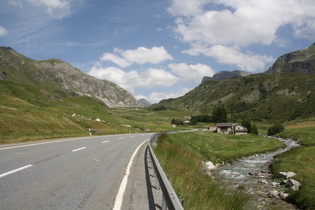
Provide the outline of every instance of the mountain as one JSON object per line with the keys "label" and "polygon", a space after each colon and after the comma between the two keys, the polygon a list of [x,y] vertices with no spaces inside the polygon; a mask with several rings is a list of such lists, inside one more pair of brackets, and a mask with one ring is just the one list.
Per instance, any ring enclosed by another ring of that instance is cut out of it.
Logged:
{"label": "mountain", "polygon": [[202,83],[209,81],[218,80],[223,80],[235,77],[242,77],[250,75],[250,73],[245,71],[237,70],[233,70],[235,71],[221,71],[213,75],[213,77],[212,77],[207,76],[203,77],[201,84]]}
{"label": "mountain", "polygon": [[143,98],[138,100],[143,106],[147,107],[152,105],[152,103],[147,100]]}
{"label": "mountain", "polygon": [[302,50],[298,50],[284,55],[278,58],[274,64],[265,72],[268,73],[296,73],[311,74],[315,74],[315,42],[314,44],[309,47],[309,48]]}
{"label": "mountain", "polygon": [[143,105],[136,100],[131,94],[114,83],[104,80],[100,80],[87,74],[86,74],[67,63],[57,59],[50,59],[41,61],[37,61],[26,57],[18,53],[11,48],[7,47],[0,47],[0,80],[7,80],[15,83],[31,85],[41,89],[63,95],[80,96],[87,96],[94,97],[101,100],[109,107],[142,107]]}
{"label": "mountain", "polygon": [[254,121],[272,123],[298,119],[315,118],[315,77],[313,64],[315,60],[314,44],[307,49],[290,53],[280,57],[275,63],[266,73],[252,74],[245,77],[236,77],[223,80],[212,80],[204,82],[194,89],[183,96],[175,99],[163,100],[157,105],[172,109],[176,108],[204,114],[210,114],[215,107],[221,106],[225,107],[231,122],[239,122],[244,119]]}

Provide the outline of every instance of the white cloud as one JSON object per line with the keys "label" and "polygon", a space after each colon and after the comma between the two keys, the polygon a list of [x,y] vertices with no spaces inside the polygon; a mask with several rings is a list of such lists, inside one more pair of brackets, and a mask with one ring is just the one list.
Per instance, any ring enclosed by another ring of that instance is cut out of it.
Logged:
{"label": "white cloud", "polygon": [[54,18],[61,19],[69,15],[70,15],[70,0],[29,0],[27,1],[33,5],[44,8],[45,9],[47,14]]}
{"label": "white cloud", "polygon": [[173,98],[177,98],[185,94],[190,91],[189,89],[185,88],[182,89],[175,93],[171,93],[157,92],[152,92],[148,98],[146,99],[149,101],[153,103],[157,103],[162,100],[165,99]]}
{"label": "white cloud", "polygon": [[194,45],[191,49],[183,52],[189,54],[193,55],[197,55],[202,54],[206,56],[213,57],[220,63],[223,64],[235,65],[239,67],[241,69],[239,70],[244,70],[252,72],[254,72],[261,69],[265,69],[267,64],[269,64],[275,60],[270,56],[253,54],[249,52],[247,53],[242,53],[239,48],[226,47],[226,46],[219,45],[215,45],[211,47],[207,47],[200,45]]}
{"label": "white cloud", "polygon": [[[280,27],[290,23],[294,27],[296,37],[302,37],[306,34],[310,37],[314,38],[315,34],[315,1],[309,0],[302,1],[286,0],[266,0],[262,1],[252,0],[244,0],[236,1],[226,0],[206,1],[213,6],[221,5],[231,9],[217,10],[206,10],[205,1],[201,1],[195,5],[198,9],[191,7],[191,1],[173,0],[173,4],[169,9],[174,15],[191,16],[191,18],[187,18],[178,17],[176,21],[177,26],[175,31],[184,42],[196,42],[214,45],[220,44],[225,45],[247,46],[254,43],[270,44],[277,39],[277,32]],[[179,8],[190,8],[189,12],[181,12]],[[176,6],[182,3],[181,7]],[[203,8],[203,12],[199,11]]]}
{"label": "white cloud", "polygon": [[168,66],[171,70],[174,73],[184,80],[187,81],[193,81],[197,83],[201,82],[202,78],[205,76],[213,76],[214,72],[215,73],[212,69],[212,68],[206,65],[198,63],[199,64],[193,65],[189,65],[185,63],[181,63],[177,64],[173,63],[171,64],[168,65]]}
{"label": "white cloud", "polygon": [[144,47],[140,47],[135,50],[127,50],[122,52],[121,55],[126,59],[131,62],[141,64],[150,63],[157,64],[163,62],[167,60],[171,60],[173,59],[171,55],[165,50],[163,46],[161,47],[154,47],[150,49]]}
{"label": "white cloud", "polygon": [[0,37],[4,36],[8,34],[8,32],[4,27],[0,25]]}
{"label": "white cloud", "polygon": [[167,60],[171,60],[174,58],[164,49],[163,45],[162,47],[153,47],[150,49],[143,47],[138,47],[137,49],[133,50],[129,49],[127,50],[123,50],[116,48],[114,48],[113,53],[104,53],[102,57],[101,56],[100,60],[106,61],[104,60],[110,61],[118,65],[123,68],[131,65],[134,63],[141,64],[150,63],[154,64],[158,64]]}
{"label": "white cloud", "polygon": [[127,67],[131,65],[131,61],[130,63],[129,61],[114,54],[110,53],[104,53],[102,57],[100,59],[104,61],[107,60],[112,62],[120,66],[121,67]]}
{"label": "white cloud", "polygon": [[260,44],[265,45],[277,44],[282,47],[289,42],[278,33],[282,26],[291,27],[296,38],[306,38],[312,40],[315,38],[315,1],[311,0],[305,0],[301,1],[293,0],[266,0],[262,1],[252,0],[199,0],[194,4],[188,0],[173,0],[171,5],[167,10],[176,17],[174,30],[178,39],[191,45],[191,49],[182,52],[192,55],[197,55],[202,54],[216,59],[219,63],[238,66],[240,69],[251,71],[265,70],[266,65],[273,61],[272,57],[264,55],[258,55],[249,51],[254,44],[257,46]]}
{"label": "white cloud", "polygon": [[169,87],[178,82],[178,78],[172,74],[164,70],[151,68],[139,74],[138,72],[132,71],[126,72],[122,70],[115,67],[108,67],[106,68],[94,66],[88,73],[89,74],[96,77],[100,79],[104,79],[112,82],[131,92],[134,92],[134,89],[138,87],[146,88],[161,87]]}
{"label": "white cloud", "polygon": [[146,87],[151,87],[158,86],[165,87],[169,87],[175,84],[179,80],[177,77],[170,73],[164,70],[160,69],[150,68],[150,69],[141,74],[140,73],[141,79],[141,86]]}

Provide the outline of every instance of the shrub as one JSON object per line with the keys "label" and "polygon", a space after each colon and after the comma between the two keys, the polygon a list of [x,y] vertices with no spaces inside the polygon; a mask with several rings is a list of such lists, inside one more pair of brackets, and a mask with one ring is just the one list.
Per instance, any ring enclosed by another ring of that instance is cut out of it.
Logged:
{"label": "shrub", "polygon": [[273,126],[268,129],[267,135],[272,136],[273,136],[284,131],[284,127],[280,124],[277,124]]}

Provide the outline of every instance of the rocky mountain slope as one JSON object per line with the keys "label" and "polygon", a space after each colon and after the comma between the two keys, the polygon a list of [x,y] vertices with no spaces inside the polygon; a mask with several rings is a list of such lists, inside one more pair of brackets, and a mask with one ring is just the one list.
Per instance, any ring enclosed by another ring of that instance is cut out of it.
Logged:
{"label": "rocky mountain slope", "polygon": [[[229,114],[229,119],[231,122],[245,119],[254,121],[273,122],[280,122],[290,120],[309,118],[315,117],[315,79],[314,68],[312,63],[315,63],[314,48],[314,44],[310,48],[280,57],[277,61],[266,73],[254,74],[244,77],[236,77],[224,80],[211,80],[203,83],[185,95],[175,99],[162,100],[159,104],[168,107],[174,107],[201,113],[208,114],[217,106],[224,106]],[[298,56],[292,59],[292,55]],[[300,66],[297,68],[292,68],[295,66]]]}
{"label": "rocky mountain slope", "polygon": [[268,73],[296,73],[311,74],[315,74],[315,42],[313,45],[306,49],[302,50],[298,50],[284,55],[278,58],[274,64],[265,72]]}
{"label": "rocky mountain slope", "polygon": [[251,73],[244,71],[239,70],[236,70],[232,71],[221,71],[213,75],[213,77],[206,76],[204,77],[203,78],[201,83],[208,82],[206,81],[219,80],[223,80],[235,77],[242,77],[250,75]]}
{"label": "rocky mountain slope", "polygon": [[67,63],[56,59],[52,59],[41,61],[36,61],[26,57],[18,53],[11,48],[7,47],[0,47],[0,80],[5,80],[21,84],[26,84],[35,86],[41,89],[49,91],[66,96],[66,95],[79,96],[89,96],[97,98],[104,102],[108,107],[142,107],[143,105],[136,100],[130,93],[113,83],[105,80],[101,80],[86,74]]}
{"label": "rocky mountain slope", "polygon": [[140,99],[138,101],[145,106],[145,107],[153,105],[152,104],[152,103],[144,98]]}

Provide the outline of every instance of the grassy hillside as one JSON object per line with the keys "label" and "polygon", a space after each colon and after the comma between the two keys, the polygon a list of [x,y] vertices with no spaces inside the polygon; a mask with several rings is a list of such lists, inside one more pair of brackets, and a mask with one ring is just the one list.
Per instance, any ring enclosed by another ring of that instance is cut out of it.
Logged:
{"label": "grassy hillside", "polygon": [[222,81],[211,81],[203,83],[185,95],[176,99],[170,99],[162,101],[158,104],[168,107],[175,107],[205,114],[210,114],[215,107],[221,106],[225,107],[228,113],[228,119],[232,122],[236,122],[244,119],[257,122],[266,123],[280,123],[291,120],[304,119],[315,117],[315,113],[314,109],[315,105],[315,75],[297,74],[256,74],[245,77],[234,78]]}
{"label": "grassy hillside", "polygon": [[[88,128],[92,129],[93,134],[107,134],[122,133],[133,132],[138,132],[142,131],[134,127],[128,128],[124,125],[128,120],[121,118],[114,113],[101,101],[97,99],[85,96],[78,97],[70,96],[64,96],[36,88],[30,85],[23,85],[8,81],[0,81],[0,143],[9,143],[34,140],[52,138],[89,135]],[[102,122],[95,122],[98,117]],[[72,116],[74,114],[77,116]]]}

